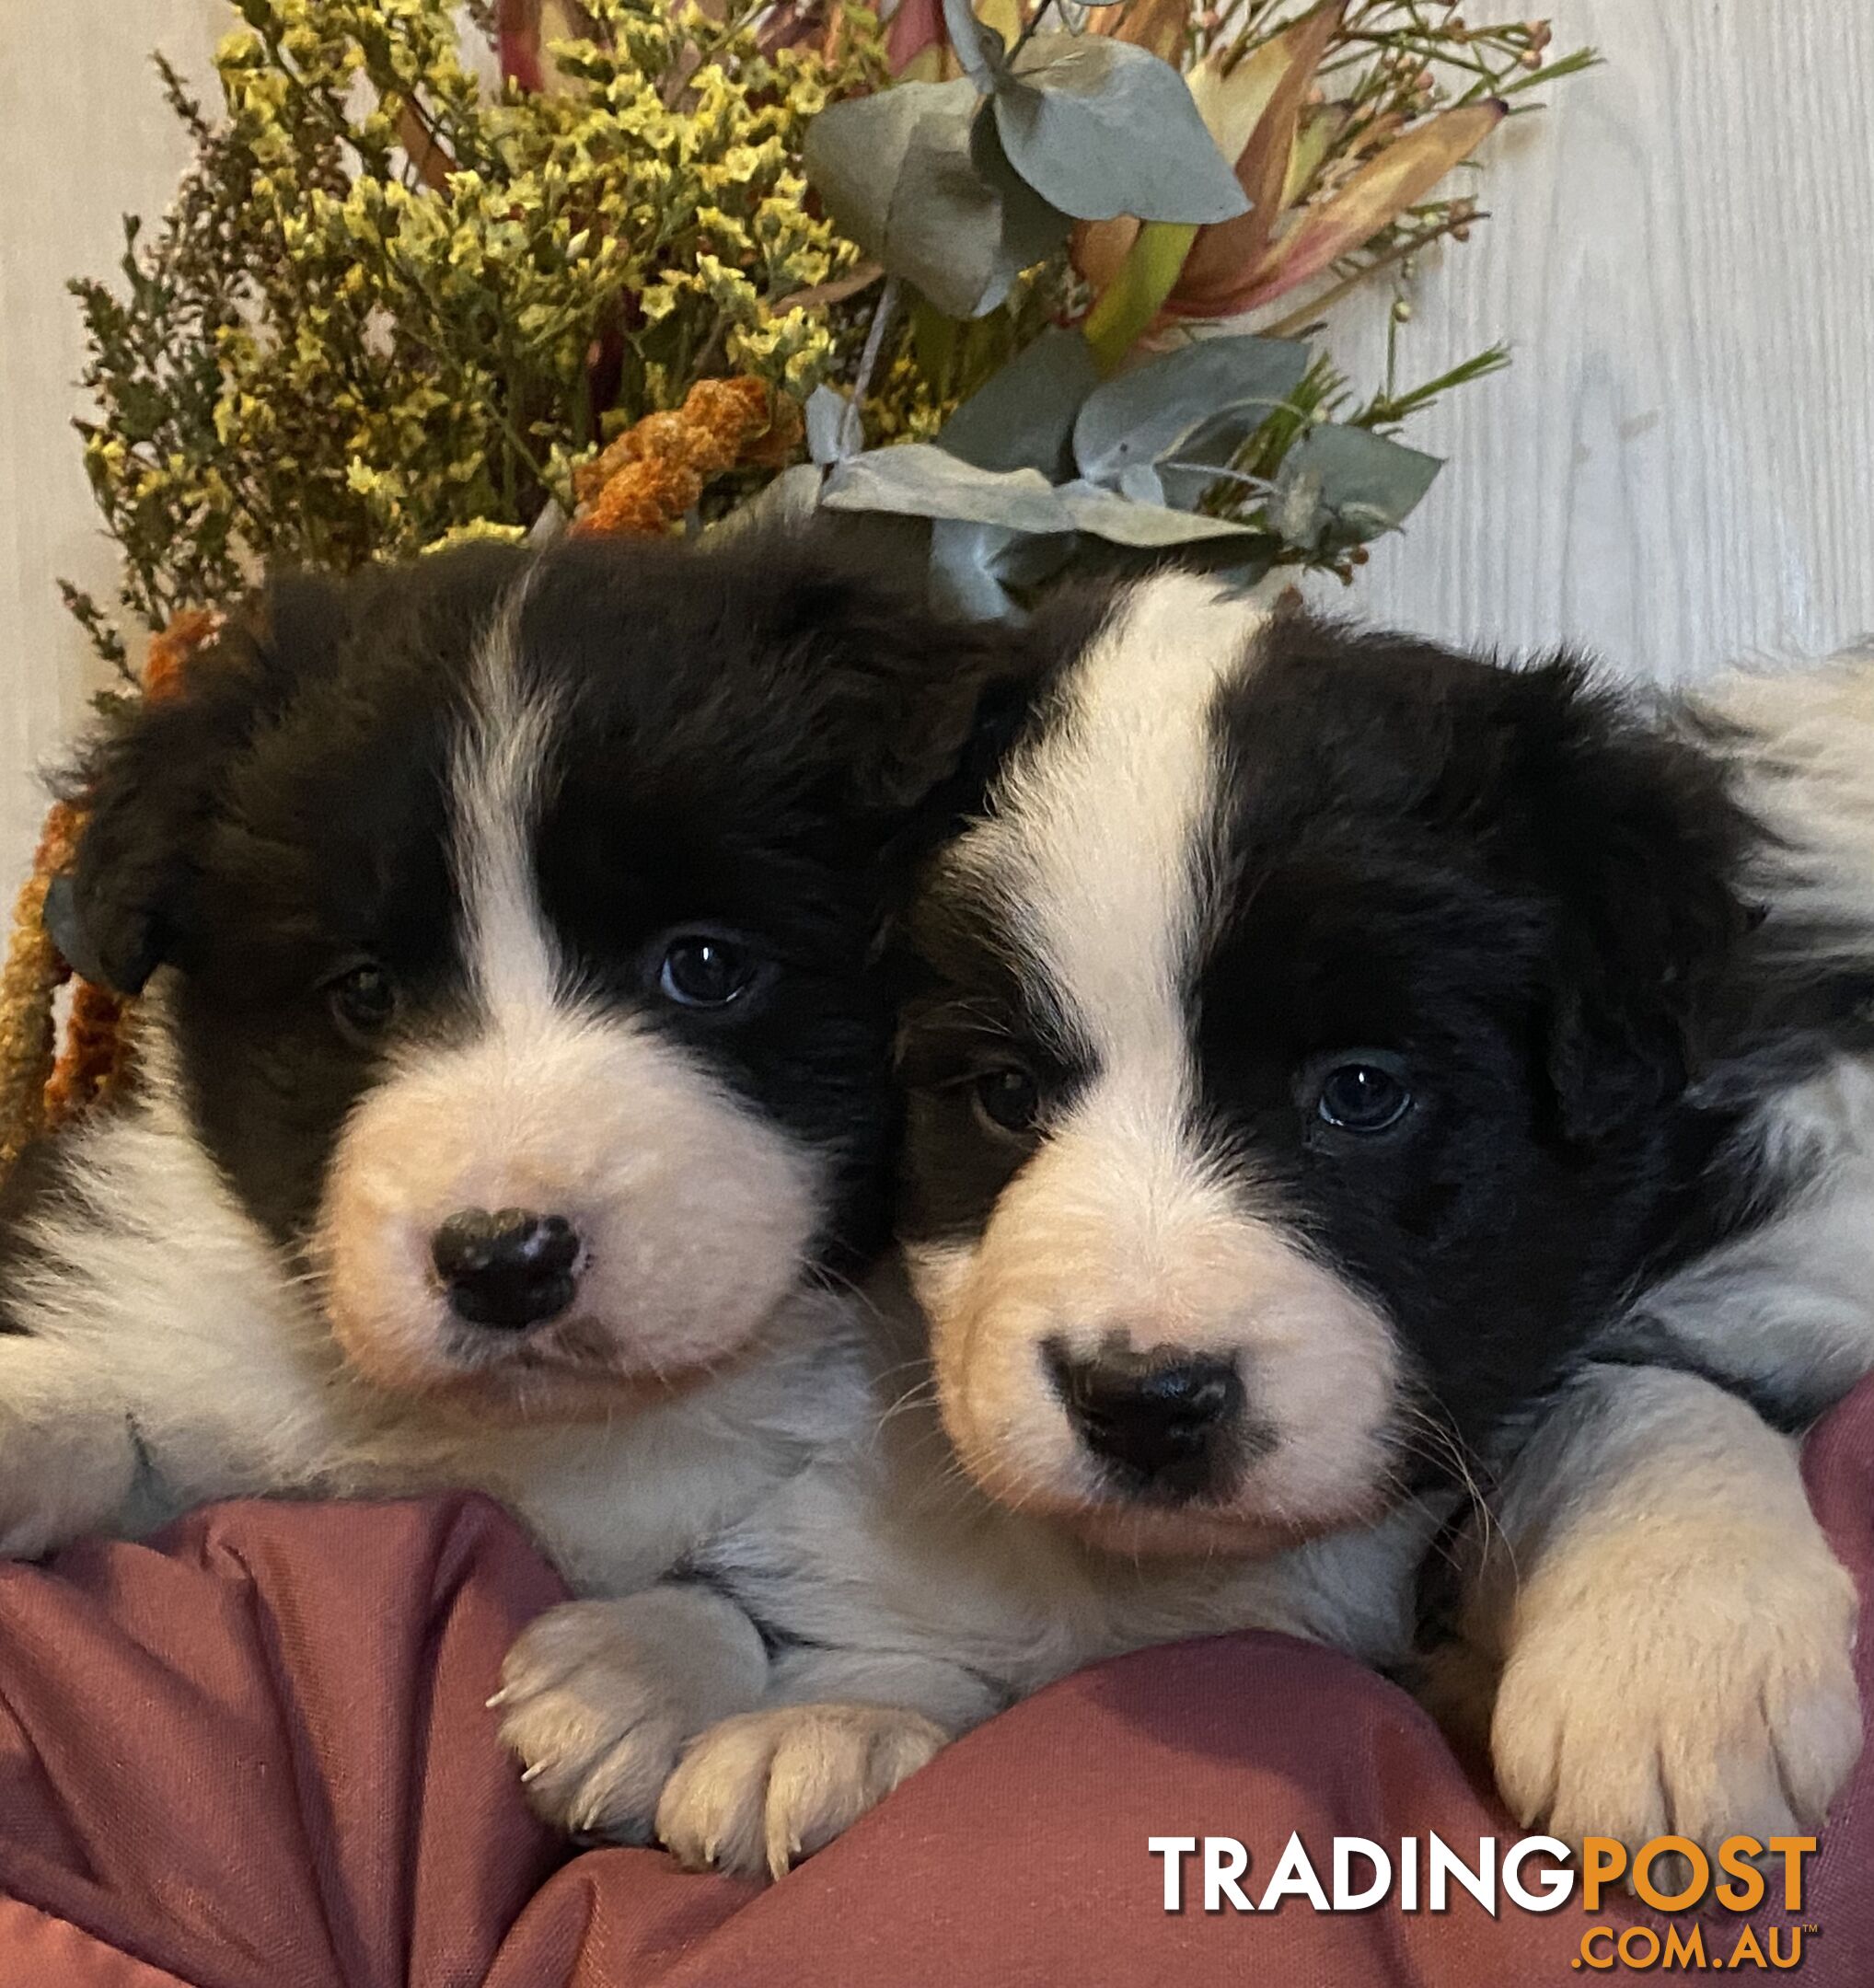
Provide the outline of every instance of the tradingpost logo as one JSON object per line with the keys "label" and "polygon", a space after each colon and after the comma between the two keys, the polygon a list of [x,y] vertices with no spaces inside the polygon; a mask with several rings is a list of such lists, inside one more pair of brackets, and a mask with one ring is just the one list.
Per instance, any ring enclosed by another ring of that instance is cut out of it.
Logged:
{"label": "tradingpost logo", "polygon": [[[1162,1860],[1163,1911],[1266,1912],[1293,1898],[1320,1913],[1362,1912],[1387,1905],[1404,1913],[1443,1913],[1461,1890],[1494,1919],[1506,1907],[1533,1913],[1556,1913],[1576,1898],[1590,1916],[1602,1913],[1604,1893],[1625,1880],[1641,1901],[1672,1916],[1714,1904],[1731,1915],[1750,1913],[1764,1902],[1774,1880],[1788,1913],[1802,1910],[1806,1857],[1817,1848],[1815,1837],[1728,1838],[1713,1858],[1691,1839],[1669,1835],[1650,1840],[1632,1855],[1614,1838],[1588,1837],[1577,1867],[1569,1845],[1553,1837],[1531,1836],[1504,1844],[1483,1836],[1472,1861],[1435,1833],[1399,1840],[1396,1854],[1370,1838],[1336,1836],[1325,1878],[1298,1832],[1290,1834],[1265,1881],[1252,1882],[1250,1850],[1234,1837],[1149,1836],[1148,1853]],[[1763,1932],[1715,1917],[1675,1920],[1664,1929],[1601,1921],[1583,1931],[1572,1966],[1587,1971],[1787,1971],[1799,1968],[1812,1924],[1785,1924]],[[1671,1858],[1676,1890],[1661,1885],[1661,1860]]]}

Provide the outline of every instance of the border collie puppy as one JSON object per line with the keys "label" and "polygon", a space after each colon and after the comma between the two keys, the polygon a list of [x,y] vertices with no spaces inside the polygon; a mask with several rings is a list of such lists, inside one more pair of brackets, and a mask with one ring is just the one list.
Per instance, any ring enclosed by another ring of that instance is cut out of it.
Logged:
{"label": "border collie puppy", "polygon": [[[1567,1835],[1787,1833],[1818,1821],[1858,1748],[1851,1587],[1804,1505],[1790,1443],[1758,1406],[1807,1410],[1868,1361],[1874,1277],[1844,1299],[1834,1365],[1801,1338],[1753,1349],[1740,1300],[1719,1349],[1695,1282],[1767,1237],[1800,1196],[1765,1113],[1865,1046],[1866,946],[1819,946],[1802,907],[1763,919],[1769,843],[1735,795],[1725,760],[1563,660],[1513,671],[1417,643],[1262,614],[1200,578],[1171,575],[1057,613],[1042,638],[1071,652],[976,822],[938,859],[912,922],[927,978],[902,1029],[910,1124],[902,1232],[929,1334],[930,1390],[875,1375],[876,1431],[809,1467],[698,1563],[745,1616],[674,1675],[645,1600],[545,1617],[509,1659],[510,1727],[539,1771],[573,1774],[538,1709],[558,1693],[590,1713],[583,1816],[656,1830],[688,1860],[777,1869],[827,1839],[950,1736],[1051,1677],[1119,1648],[1235,1624],[1284,1628],[1394,1662],[1411,1643],[1410,1584],[1442,1509],[1537,1429],[1504,1495],[1510,1536],[1471,1570],[1472,1636],[1505,1674],[1493,1734],[1498,1774],[1521,1813]],[[692,1682],[718,1677],[761,1635],[769,1655],[748,1710],[700,1735],[651,1805],[672,1726],[697,1730]]]}
{"label": "border collie puppy", "polygon": [[944,623],[807,546],[768,537],[697,549],[575,540],[543,554],[479,546],[342,581],[281,579],[191,670],[185,687],[99,739],[75,780],[89,812],[64,923],[85,972],[143,997],[133,1090],[122,1104],[37,1150],[10,1184],[0,1241],[0,1551],[33,1555],[87,1531],[138,1531],[199,1501],[231,1495],[480,1486],[515,1505],[575,1584],[614,1591],[666,1570],[844,1425],[823,1359],[852,1325],[836,1285],[884,1239],[892,1011],[873,965],[886,915],[908,880],[920,813],[958,765],[981,686],[1006,663],[1001,640]]}
{"label": "border collie puppy", "polygon": [[[1633,1839],[1705,1818],[1706,1841],[1737,1814],[1817,1822],[1853,1761],[1862,1729],[1840,1665],[1839,1628],[1848,1595],[1828,1606],[1824,1553],[1789,1447],[1776,1448],[1745,1404],[1795,1431],[1874,1368],[1874,1057],[1868,1053],[1874,932],[1874,660],[1780,675],[1735,676],[1667,712],[1678,731],[1723,766],[1764,846],[1761,952],[1791,990],[1807,982],[1795,1029],[1766,1060],[1708,1054],[1693,1095],[1741,1115],[1741,1131],[1713,1173],[1716,1193],[1749,1198],[1701,1249],[1641,1290],[1623,1319],[1599,1335],[1498,1485],[1491,1510],[1506,1552],[1468,1537],[1453,1660],[1433,1685],[1433,1702],[1473,1728],[1488,1719],[1498,1781],[1520,1815],[1556,1814],[1579,1835],[1611,1808],[1630,1817]],[[1603,1789],[1594,1811],[1576,1791]]]}

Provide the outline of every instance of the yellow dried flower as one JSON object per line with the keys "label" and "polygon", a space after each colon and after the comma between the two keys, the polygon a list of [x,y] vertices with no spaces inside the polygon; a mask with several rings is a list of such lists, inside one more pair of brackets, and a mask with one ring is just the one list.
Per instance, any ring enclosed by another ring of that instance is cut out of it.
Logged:
{"label": "yellow dried flower", "polygon": [[594,38],[551,50],[557,89],[490,91],[463,55],[455,0],[237,0],[245,23],[216,52],[221,118],[196,117],[179,81],[169,90],[197,136],[198,158],[160,232],[133,248],[153,282],[121,297],[98,283],[80,285],[92,350],[87,379],[100,406],[84,457],[108,526],[123,548],[125,602],[154,624],[179,604],[229,601],[262,558],[342,566],[426,545],[473,523],[521,528],[608,436],[683,402],[700,378],[729,366],[796,395],[858,356],[869,304],[801,310],[792,296],[854,266],[858,252],[810,208],[800,167],[805,125],[829,95],[876,86],[885,74],[872,17],[849,10],[837,55],[761,50],[746,16],[725,21],[688,0],[585,0]]}
{"label": "yellow dried flower", "polygon": [[522,543],[526,536],[526,527],[516,525],[504,525],[492,520],[477,519],[454,526],[418,549],[423,555],[443,551],[462,544],[488,541],[509,543]]}

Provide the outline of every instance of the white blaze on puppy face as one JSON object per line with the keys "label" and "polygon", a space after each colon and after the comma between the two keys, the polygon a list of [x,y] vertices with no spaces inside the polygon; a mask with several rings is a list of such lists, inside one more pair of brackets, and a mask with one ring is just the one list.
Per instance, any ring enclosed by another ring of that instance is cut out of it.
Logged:
{"label": "white blaze on puppy face", "polygon": [[[624,1392],[661,1387],[735,1358],[795,1288],[822,1216],[808,1155],[641,1018],[585,1002],[572,987],[535,888],[532,837],[551,776],[557,728],[551,701],[524,687],[516,647],[522,595],[515,593],[476,658],[473,709],[450,774],[455,863],[471,1018],[458,1040],[407,1050],[352,1112],[329,1169],[316,1245],[335,1335],[349,1361],[381,1386],[457,1400],[483,1416],[605,1415]],[[575,1295],[562,1313],[521,1332],[474,1326],[456,1316],[431,1256],[434,1233],[452,1215],[510,1208],[561,1217],[581,1239]]]}
{"label": "white blaze on puppy face", "polygon": [[[958,1455],[991,1496],[1076,1517],[1094,1537],[1144,1550],[1186,1550],[1325,1527],[1373,1508],[1385,1466],[1398,1364],[1391,1328],[1371,1304],[1313,1259],[1234,1160],[1205,1149],[1192,1040],[1192,988],[1218,884],[1219,776],[1208,718],[1220,686],[1253,665],[1260,618],[1206,581],[1175,575],[1137,589],[1080,661],[1054,723],[1005,776],[993,817],[970,831],[947,862],[943,888],[993,906],[1022,973],[1061,1013],[1069,1057],[1091,1073],[1069,1101],[1045,1117],[1043,1142],[1001,1194],[979,1237],[913,1249],[912,1274],[931,1320],[940,1402]],[[1244,1382],[1247,1412],[1235,1483],[1183,1507],[1147,1504],[1114,1489],[1076,1430],[1049,1372],[1049,1347],[1086,1360],[1116,1347],[1129,1352],[1231,1360]]]}

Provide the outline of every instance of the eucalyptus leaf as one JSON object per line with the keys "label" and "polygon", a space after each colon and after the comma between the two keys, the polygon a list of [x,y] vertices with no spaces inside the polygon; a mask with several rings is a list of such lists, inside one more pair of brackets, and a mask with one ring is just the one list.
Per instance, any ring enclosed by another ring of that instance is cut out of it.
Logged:
{"label": "eucalyptus leaf", "polygon": [[1340,551],[1397,528],[1422,500],[1442,466],[1442,460],[1355,426],[1329,423],[1318,426],[1290,449],[1276,478],[1277,493],[1269,508],[1270,520],[1287,542],[1305,550]]}
{"label": "eucalyptus leaf", "polygon": [[[944,105],[935,106],[920,121],[907,149],[903,173],[892,194],[885,248],[878,257],[888,272],[908,281],[950,316],[968,318],[995,307],[1006,295],[1021,267],[1005,248],[1002,200],[976,169],[972,156],[973,87],[965,81]],[[881,92],[884,100],[899,92]]]}
{"label": "eucalyptus leaf", "polygon": [[999,619],[1021,619],[1026,612],[1026,597],[1058,576],[1089,543],[1074,534],[1034,535],[954,520],[938,520],[930,525],[930,594],[934,604],[968,616]]}
{"label": "eucalyptus leaf", "polygon": [[708,527],[709,537],[717,539],[769,525],[791,527],[804,524],[818,508],[824,472],[817,464],[811,462],[792,466],[781,472],[746,502],[729,512]]}
{"label": "eucalyptus leaf", "polygon": [[1233,520],[1194,514],[1130,500],[1114,491],[1082,480],[1060,486],[1057,495],[1076,528],[1116,544],[1141,549],[1183,547],[1209,539],[1256,536],[1256,528]]}
{"label": "eucalyptus leaf", "polygon": [[973,318],[1000,305],[1022,269],[1037,258],[1029,248],[1038,225],[1038,202],[1026,192],[1012,205],[977,166],[973,127],[980,97],[967,78],[943,84],[907,83],[829,106],[812,121],[804,147],[805,171],[836,224],[890,273],[908,282],[948,317]]}
{"label": "eucalyptus leaf", "polygon": [[997,561],[998,572],[1007,586],[1030,591],[1037,589],[1058,576],[1086,541],[1076,534],[1055,535],[1024,535],[1012,538]]}
{"label": "eucalyptus leaf", "polygon": [[1309,354],[1305,343],[1244,335],[1209,338],[1187,344],[1107,380],[1088,397],[1077,418],[1072,442],[1081,474],[1095,482],[1116,486],[1128,468],[1184,455],[1201,433],[1218,452],[1210,459],[1225,461],[1243,439],[1290,394],[1305,374]]}
{"label": "eucalyptus leaf", "polygon": [[1005,45],[1000,32],[977,17],[969,0],[943,0],[943,16],[949,42],[966,75],[979,89],[987,91],[1007,73]]}
{"label": "eucalyptus leaf", "polygon": [[928,573],[931,554],[932,521],[927,518],[878,513],[845,513],[839,521],[839,543],[845,553],[874,570],[915,576]]}
{"label": "eucalyptus leaf", "polygon": [[1072,225],[1071,216],[1048,203],[1014,168],[1007,156],[995,121],[993,101],[980,101],[970,129],[970,157],[977,173],[1002,200],[1003,250],[1018,272],[1050,255],[1066,241]]}
{"label": "eucalyptus leaf", "polygon": [[1097,220],[1129,214],[1143,220],[1213,224],[1244,214],[1248,203],[1230,165],[1205,127],[1186,84],[1175,69],[1143,49],[1105,36],[1055,34],[1034,37],[1007,75],[997,80],[991,100],[999,136],[1014,170],[1049,204],[1076,218]]}
{"label": "eucalyptus leaf", "polygon": [[1023,536],[1006,527],[940,518],[931,522],[928,591],[933,607],[974,618],[999,619],[1009,618],[1016,608],[997,569],[1001,554]]}
{"label": "eucalyptus leaf", "polygon": [[979,468],[1001,471],[1032,466],[1055,481],[1073,474],[1072,440],[1076,416],[1099,377],[1090,347],[1078,331],[1056,328],[1047,330],[1006,364],[951,415],[935,439],[943,449]]}
{"label": "eucalyptus leaf", "polygon": [[850,405],[849,398],[824,383],[810,394],[804,406],[805,439],[812,464],[826,467],[839,460],[846,452],[843,443]]}
{"label": "eucalyptus leaf", "polygon": [[868,452],[846,460],[830,473],[821,500],[824,507],[837,511],[876,512],[938,519],[954,519],[1027,533],[1054,533],[1072,530],[1073,522],[1048,480],[1034,468],[999,473],[977,468],[931,444],[907,444]]}
{"label": "eucalyptus leaf", "polygon": [[1166,503],[1165,489],[1159,471],[1152,465],[1141,462],[1130,464],[1122,470],[1117,480],[1117,488],[1120,495],[1134,503],[1163,506]]}

